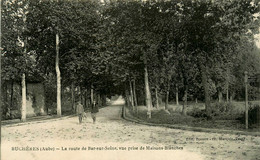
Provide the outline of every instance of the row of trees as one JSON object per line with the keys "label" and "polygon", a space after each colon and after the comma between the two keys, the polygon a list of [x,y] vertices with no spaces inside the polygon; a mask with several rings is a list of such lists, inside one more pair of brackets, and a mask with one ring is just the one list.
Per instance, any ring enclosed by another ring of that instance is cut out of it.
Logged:
{"label": "row of trees", "polygon": [[[61,116],[61,88],[71,87],[72,95],[77,86],[83,94],[88,91],[98,93],[102,96],[121,94],[125,96],[127,102],[135,111],[137,105],[145,102],[148,109],[148,117],[151,117],[151,109],[153,105],[158,107],[161,95],[165,95],[165,109],[168,110],[168,102],[174,95],[177,103],[180,96],[186,105],[188,98],[192,100],[199,99],[205,101],[206,109],[209,115],[211,111],[210,101],[212,97],[217,96],[221,102],[224,91],[228,99],[239,98],[243,95],[243,73],[246,69],[251,75],[259,71],[260,58],[259,53],[254,44],[254,34],[259,33],[259,3],[253,0],[249,1],[215,1],[211,0],[197,1],[174,0],[166,1],[110,1],[100,2],[88,0],[71,1],[67,0],[54,1],[50,0],[38,1],[20,0],[16,1],[4,0],[2,6],[2,31],[3,43],[2,62],[3,66],[2,75],[3,83],[14,80],[21,80],[23,97],[22,114],[22,120],[26,119],[26,83],[26,79],[40,79],[46,82],[56,73],[57,91],[57,114]],[[186,114],[185,104],[182,113]]]}

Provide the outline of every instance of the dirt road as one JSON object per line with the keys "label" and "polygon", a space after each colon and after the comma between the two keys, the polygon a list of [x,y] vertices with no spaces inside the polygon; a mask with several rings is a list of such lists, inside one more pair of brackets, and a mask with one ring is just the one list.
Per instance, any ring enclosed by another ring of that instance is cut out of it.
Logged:
{"label": "dirt road", "polygon": [[206,133],[186,131],[159,127],[154,127],[132,123],[121,118],[121,102],[116,101],[112,106],[101,109],[98,115],[96,124],[93,124],[89,114],[87,119],[81,124],[78,123],[78,118],[76,117],[65,119],[10,127],[2,126],[1,159],[5,160],[23,159],[28,160],[38,160],[42,159],[47,160],[106,160],[128,160],[133,159],[137,160],[146,159],[153,160],[157,159],[164,160],[193,159],[191,160],[202,159],[242,159],[240,160],[250,159],[255,160],[260,158],[260,137],[245,136],[229,135],[225,135],[213,133]]}

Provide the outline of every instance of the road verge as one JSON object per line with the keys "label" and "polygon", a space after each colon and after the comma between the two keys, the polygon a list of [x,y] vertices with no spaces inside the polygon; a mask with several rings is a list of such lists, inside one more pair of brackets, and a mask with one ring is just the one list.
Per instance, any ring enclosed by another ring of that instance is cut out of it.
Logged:
{"label": "road verge", "polygon": [[31,124],[40,123],[55,121],[69,118],[77,116],[74,113],[73,115],[63,116],[61,117],[53,116],[42,118],[35,119],[31,118],[33,119],[28,119],[28,121],[23,122],[18,119],[14,120],[6,120],[1,122],[1,127],[8,127],[19,126]]}
{"label": "road verge", "polygon": [[129,110],[127,107],[123,106],[122,109],[122,118],[128,121],[129,121],[140,124],[152,126],[157,126],[170,128],[175,129],[185,130],[190,131],[200,132],[215,133],[226,134],[243,135],[257,136],[260,137],[260,133],[258,132],[250,132],[244,131],[228,130],[218,129],[208,128],[192,127],[188,126],[184,126],[168,124],[158,124],[146,122],[135,117],[131,115]]}

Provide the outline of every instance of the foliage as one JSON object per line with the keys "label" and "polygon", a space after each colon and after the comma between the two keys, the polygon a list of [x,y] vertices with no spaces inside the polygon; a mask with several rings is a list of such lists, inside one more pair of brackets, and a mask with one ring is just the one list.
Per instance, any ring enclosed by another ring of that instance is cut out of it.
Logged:
{"label": "foliage", "polygon": [[[252,104],[254,105],[249,105],[248,114],[248,124],[251,126],[253,126],[257,124],[258,123],[257,120],[259,120],[259,116],[258,118],[260,110],[260,106],[257,104]],[[238,118],[242,123],[245,123],[245,114],[242,115],[242,116]]]}
{"label": "foliage", "polygon": [[241,110],[239,105],[231,102],[216,102],[212,104],[212,108],[211,112],[210,117],[207,115],[205,110],[198,107],[194,106],[191,111],[188,112],[188,116],[189,115],[196,118],[202,118],[216,120],[236,120],[241,117],[244,112],[242,111]]}
{"label": "foliage", "polygon": [[189,115],[196,118],[207,118],[207,115],[205,110],[201,110],[200,108],[196,107],[194,107],[191,111],[187,113]]}
{"label": "foliage", "polygon": [[[196,119],[190,116],[184,116],[179,113],[173,112],[170,114],[166,113],[165,110],[156,110],[152,111],[152,118],[148,120],[148,122],[160,124],[179,124],[186,125],[191,123],[197,121]],[[146,112],[142,111],[139,111],[141,112],[137,114],[139,115],[135,115],[139,118],[142,119],[145,117]]]}
{"label": "foliage", "polygon": [[[68,0],[58,1],[47,0],[39,1],[20,0],[16,1],[4,0],[2,11],[2,62],[3,66],[2,79],[6,82],[12,80],[20,80],[22,73],[26,73],[28,79],[44,81],[47,88],[54,89],[50,78],[55,72],[55,34],[60,33],[60,66],[62,78],[62,84],[64,88],[74,85],[88,91],[93,87],[97,93],[105,95],[124,94],[130,80],[135,79],[138,97],[142,97],[144,89],[144,66],[148,68],[149,80],[152,92],[156,88],[161,95],[167,92],[174,94],[177,85],[179,90],[181,98],[187,89],[189,100],[197,98],[206,101],[206,110],[210,104],[210,98],[216,99],[218,93],[224,94],[229,93],[233,98],[240,99],[244,97],[244,85],[243,78],[245,70],[249,71],[249,77],[260,71],[259,67],[260,61],[259,51],[256,47],[253,40],[255,34],[259,33],[259,4],[255,1],[227,1],[223,0],[217,1],[208,0],[200,1],[171,0],[167,1],[114,1],[103,3],[90,0],[80,0],[76,2]],[[212,109],[213,114],[220,115],[224,112],[222,108],[233,104],[213,104]],[[204,112],[194,109],[192,115],[196,117],[205,117]],[[256,88],[249,88],[250,93],[254,93]],[[54,91],[48,99],[56,96]]]}

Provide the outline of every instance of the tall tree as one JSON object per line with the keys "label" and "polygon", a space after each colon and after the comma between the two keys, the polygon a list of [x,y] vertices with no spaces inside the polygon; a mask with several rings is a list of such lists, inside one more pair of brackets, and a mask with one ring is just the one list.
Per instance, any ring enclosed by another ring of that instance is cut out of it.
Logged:
{"label": "tall tree", "polygon": [[[59,116],[60,117],[62,113],[61,112],[61,76],[59,64],[59,41],[60,43],[59,36],[59,19],[57,22],[56,40],[56,51],[55,66],[56,73],[57,79],[57,116]],[[59,1],[60,0],[57,0],[57,4]],[[58,9],[61,7],[56,8]],[[57,16],[59,16],[58,14]]]}
{"label": "tall tree", "polygon": [[[203,85],[205,101],[206,109],[208,114],[210,114],[211,107],[210,109],[209,77],[209,69],[213,63],[221,59],[218,57],[226,57],[227,59],[233,56],[226,52],[214,52],[216,48],[222,47],[225,48],[226,46],[231,47],[231,43],[233,48],[238,44],[239,38],[247,33],[249,29],[253,31],[256,27],[257,19],[253,18],[255,13],[257,12],[257,6],[258,4],[253,1],[252,2],[238,1],[200,1],[188,2],[184,1],[184,12],[186,17],[190,17],[192,19],[187,25],[187,29],[190,34],[188,41],[191,42],[196,42],[194,43],[190,43],[189,48],[193,50],[191,53],[194,58],[194,61],[197,61],[201,74],[201,80]],[[244,12],[238,12],[236,11],[243,11]]]}

